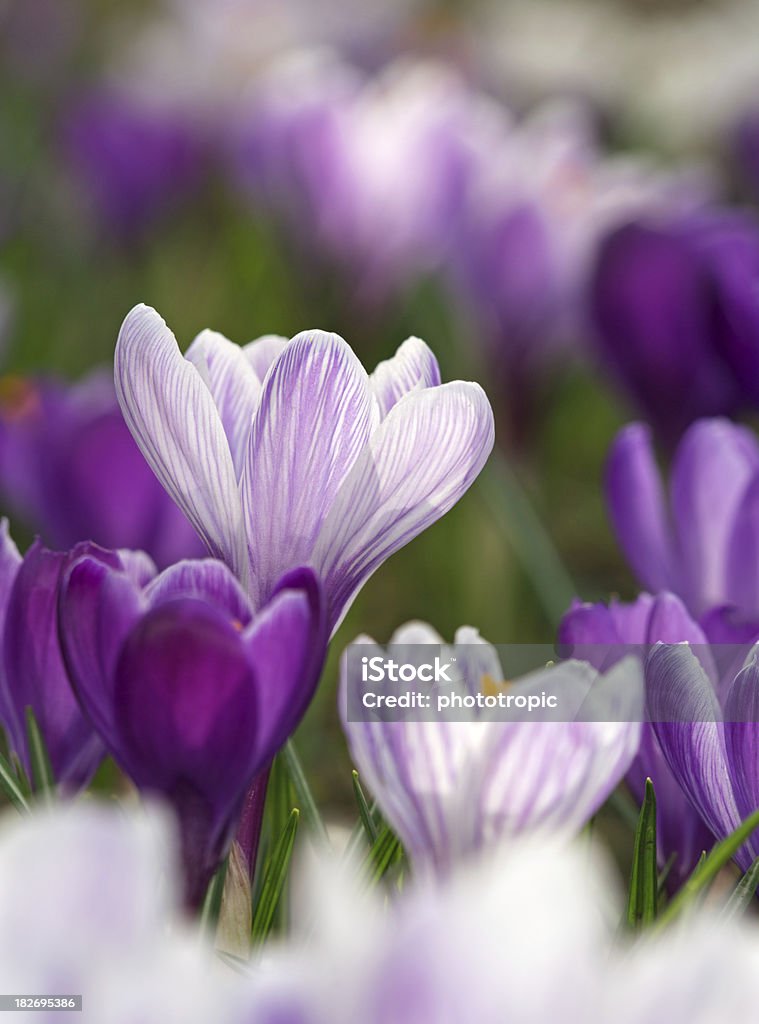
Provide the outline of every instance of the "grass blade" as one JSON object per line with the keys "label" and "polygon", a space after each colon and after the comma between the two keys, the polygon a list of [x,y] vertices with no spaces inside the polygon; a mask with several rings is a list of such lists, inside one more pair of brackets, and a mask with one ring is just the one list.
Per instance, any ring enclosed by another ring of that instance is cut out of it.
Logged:
{"label": "grass blade", "polygon": [[652,781],[649,777],[646,781],[644,800],[641,809],[636,833],[631,874],[627,916],[628,925],[634,929],[651,924],[656,919],[658,902],[657,842],[656,827],[656,800]]}
{"label": "grass blade", "polygon": [[295,807],[291,812],[285,827],[274,848],[268,864],[253,918],[252,935],[254,943],[261,943],[266,939],[271,929],[277,907],[287,879],[299,820],[299,811]]}
{"label": "grass blade", "polygon": [[202,931],[214,932],[218,920],[226,877],[228,860],[226,858],[214,875],[207,890],[200,916],[200,926]]}
{"label": "grass blade", "polygon": [[315,802],[292,739],[289,739],[282,749],[281,754],[288,771],[289,776],[303,815],[305,824],[322,845],[328,848],[330,844],[327,832]]}
{"label": "grass blade", "polygon": [[48,798],[54,793],[55,783],[49,756],[44,740],[32,708],[28,705],[25,710],[29,756],[31,766],[34,791]]}
{"label": "grass blade", "polygon": [[749,868],[743,875],[738,882],[725,905],[722,912],[722,919],[728,921],[741,916],[748,908],[755,897],[757,888],[759,884],[759,857],[757,857]]}
{"label": "grass blade", "polygon": [[370,885],[376,885],[402,852],[402,847],[399,839],[388,826],[384,825],[375,842],[368,852],[363,864],[362,875]]}
{"label": "grass blade", "polygon": [[759,809],[748,816],[733,833],[715,846],[709,855],[703,858],[680,890],[659,917],[658,922],[662,926],[668,924],[692,902],[695,897],[711,883],[721,869],[729,863],[739,849],[759,826]]}
{"label": "grass blade", "polygon": [[377,840],[378,835],[372,814],[372,810],[368,804],[361,785],[358,772],[353,769],[352,778],[354,794],[359,810],[360,820],[371,848]]}
{"label": "grass blade", "polygon": [[26,813],[30,810],[29,805],[20,786],[17,781],[15,773],[10,763],[4,755],[0,754],[0,787],[13,805],[20,811]]}

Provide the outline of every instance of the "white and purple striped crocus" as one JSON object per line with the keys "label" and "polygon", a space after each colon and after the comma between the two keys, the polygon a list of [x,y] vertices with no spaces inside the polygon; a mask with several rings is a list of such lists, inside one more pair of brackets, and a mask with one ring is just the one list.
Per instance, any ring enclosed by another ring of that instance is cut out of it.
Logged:
{"label": "white and purple striped crocus", "polygon": [[[553,719],[502,720],[463,710],[461,720],[387,720],[349,713],[349,690],[367,689],[359,659],[343,656],[340,710],[353,761],[388,821],[400,836],[417,869],[446,873],[451,865],[501,840],[523,834],[576,834],[599,808],[626,773],[638,749],[643,705],[642,670],[629,658],[603,676],[583,662],[566,662],[530,674],[512,683],[505,683],[497,652],[473,628],[458,629],[453,648],[442,647],[444,662],[455,660],[462,694],[490,694],[508,687],[511,693],[538,696],[545,690],[560,695],[561,709]],[[440,652],[443,641],[427,623],[410,623],[396,631],[387,650],[398,663],[430,660],[424,650]],[[355,642],[366,646],[367,658],[387,655],[366,635]],[[592,700],[596,713],[586,714]],[[446,694],[451,686],[440,684]]]}
{"label": "white and purple striped crocus", "polygon": [[693,615],[699,617],[712,607],[731,604],[748,615],[759,614],[759,446],[752,431],[723,419],[706,419],[691,425],[677,448],[670,473],[668,502],[654,455],[650,431],[642,424],[630,424],[619,433],[610,451],[606,469],[605,489],[611,520],[621,548],[639,581],[652,593],[667,590],[679,595]]}
{"label": "white and purple striped crocus", "polygon": [[89,781],[104,755],[103,744],[81,711],[70,685],[60,648],[57,624],[57,602],[59,582],[67,561],[67,553],[49,550],[37,540],[22,558],[9,533],[7,519],[0,526],[0,725],[4,729],[11,752],[16,755],[31,779],[26,719],[26,709],[31,708],[44,739],[55,780],[65,790],[78,789]]}
{"label": "white and purple striped crocus", "polygon": [[214,331],[202,331],[183,357],[171,332],[156,311],[141,304],[129,313],[121,329],[115,355],[115,384],[125,419],[152,469],[204,540],[210,552],[231,566],[257,609],[269,598],[278,579],[295,566],[310,565],[324,584],[330,629],[335,629],[358,590],[383,561],[449,510],[469,487],[485,463],[494,441],[493,415],[488,400],[478,384],[459,381],[442,384],[437,361],[425,343],[412,337],[369,375],[342,337],[319,331],[304,332],[291,340],[268,336],[241,348]]}
{"label": "white and purple striped crocus", "polygon": [[231,571],[218,560],[184,561],[151,578],[138,578],[118,554],[84,544],[72,557],[60,583],[59,614],[61,645],[72,686],[81,705],[112,756],[142,791],[161,795],[176,811],[181,835],[187,904],[199,905],[212,874],[228,850],[239,821],[246,793],[296,726],[307,707],[319,677],[328,639],[320,583],[309,568],[296,569],[277,582],[257,614]]}

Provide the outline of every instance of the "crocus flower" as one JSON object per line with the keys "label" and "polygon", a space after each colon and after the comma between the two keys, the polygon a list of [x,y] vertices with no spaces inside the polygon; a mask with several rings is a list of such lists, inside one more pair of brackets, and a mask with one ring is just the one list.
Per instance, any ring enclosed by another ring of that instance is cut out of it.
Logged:
{"label": "crocus flower", "polygon": [[177,202],[180,197],[189,195],[200,179],[203,166],[202,148],[186,118],[168,111],[155,109],[124,94],[104,91],[81,97],[66,112],[62,128],[64,152],[81,191],[106,229],[123,238],[132,238]]}
{"label": "crocus flower", "polygon": [[46,542],[57,548],[67,549],[89,539],[106,547],[147,551],[161,567],[186,557],[201,556],[203,548],[190,524],[166,495],[130,435],[115,398],[112,381],[97,371],[73,386],[53,380],[7,377],[0,381],[0,489],[4,503],[40,533]]}
{"label": "crocus flower", "polygon": [[[390,824],[396,830],[417,867],[445,872],[452,863],[506,837],[539,832],[571,834],[580,830],[624,776],[638,748],[642,710],[642,675],[634,660],[626,661],[601,678],[588,664],[567,663],[522,677],[509,692],[527,696],[547,691],[563,696],[559,720],[500,720],[470,711],[468,720],[382,720],[381,716],[351,721],[349,691],[366,690],[359,659],[343,658],[340,709],[353,760]],[[473,694],[495,692],[505,687],[497,652],[470,628],[458,630],[454,646],[441,661],[455,660],[462,676],[462,692]],[[404,626],[391,639],[391,658],[399,663],[430,660],[425,651],[440,651],[443,642],[431,627],[421,623]],[[602,713],[584,721],[579,709],[592,691],[601,701]],[[355,643],[365,646],[368,659],[385,655],[369,637],[360,637]],[[450,691],[449,684],[433,684],[432,693]]]}
{"label": "crocus flower", "polygon": [[200,333],[183,358],[173,334],[155,311],[141,304],[128,314],[118,338],[115,360],[116,391],[129,428],[154,471],[215,556],[226,562],[238,576],[256,608],[263,607],[281,576],[298,565],[311,565],[324,584],[330,629],[335,629],[358,590],[383,561],[451,508],[479,473],[495,441],[492,412],[480,386],[460,381],[442,384],[436,359],[422,340],[410,339],[370,376],[341,337],[318,331],[302,333],[290,341],[269,336],[241,348],[211,330]]}
{"label": "crocus flower", "polygon": [[640,424],[629,425],[620,432],[611,449],[606,468],[605,489],[610,515],[620,545],[639,581],[652,592],[667,590],[679,594],[695,617],[715,606],[733,605],[748,615],[759,613],[759,502],[759,447],[752,432],[721,419],[699,421],[687,431],[676,451],[670,475],[668,503],[654,456],[649,429]]}
{"label": "crocus flower", "polygon": [[178,563],[147,583],[135,579],[112,553],[85,546],[72,557],[61,584],[59,613],[61,642],[72,685],[83,708],[111,754],[142,791],[163,795],[174,807],[180,824],[188,905],[196,906],[202,899],[211,876],[230,846],[247,790],[297,725],[315,689],[326,648],[321,589],[310,569],[297,569],[276,583],[256,614],[231,572],[221,563],[210,559]]}
{"label": "crocus flower", "polygon": [[102,743],[81,711],[71,688],[62,657],[57,630],[57,601],[59,583],[68,554],[47,549],[37,540],[22,559],[9,533],[7,519],[0,526],[0,724],[4,728],[10,748],[19,758],[27,773],[31,772],[27,738],[26,707],[32,707],[48,751],[55,780],[65,788],[78,788],[89,780],[104,754]]}
{"label": "crocus flower", "polygon": [[756,403],[759,391],[754,384],[759,363],[759,225],[750,216],[732,212],[712,212],[666,221],[637,220],[612,231],[600,245],[590,291],[593,322],[601,358],[669,444],[697,417],[727,414]]}
{"label": "crocus flower", "polygon": [[176,839],[169,814],[158,806],[137,810],[89,801],[65,803],[23,817],[7,812],[0,821],[0,977],[3,990],[50,995],[81,994],[82,1013],[36,1010],[39,1019],[80,1019],[106,1024],[127,1024],[136,1020],[151,1024],[180,1019],[191,1024],[214,1020],[229,1024],[243,1021],[236,1013],[236,986],[219,968],[205,939],[181,914]]}
{"label": "crocus flower", "polygon": [[[644,663],[649,650],[656,643],[693,643],[702,657],[711,658],[707,652],[708,638],[702,627],[691,619],[681,601],[673,594],[663,593],[655,597],[644,593],[630,604],[612,600],[608,605],[575,602],[565,615],[558,629],[558,641],[564,655],[586,660],[602,669],[607,669],[625,656],[635,655]],[[642,726],[640,748],[627,773],[626,780],[637,800],[642,802],[647,777],[653,780],[657,802],[657,832],[659,865],[663,868],[674,854],[669,880],[676,887],[689,876],[702,852],[714,846],[714,837],[671,770],[659,744],[654,726],[646,720]],[[716,637],[722,641],[724,632]]]}

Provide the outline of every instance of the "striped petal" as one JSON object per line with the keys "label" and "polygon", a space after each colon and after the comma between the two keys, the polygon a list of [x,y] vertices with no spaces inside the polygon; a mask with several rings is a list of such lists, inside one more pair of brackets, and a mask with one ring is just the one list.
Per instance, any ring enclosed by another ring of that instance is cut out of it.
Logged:
{"label": "striped petal", "polygon": [[476,384],[457,381],[404,396],[393,408],[374,433],[345,482],[324,523],[314,555],[314,564],[325,582],[331,625],[335,629],[357,591],[383,561],[447,512],[461,498],[481,470],[494,444],[493,414],[483,390]]}
{"label": "striped petal", "polygon": [[674,776],[711,831],[719,838],[725,837],[738,826],[740,817],[731,785],[720,709],[713,689],[698,659],[687,644],[668,645],[657,644],[648,656],[645,672],[649,716],[664,756]]}
{"label": "striped petal", "polygon": [[725,707],[725,740],[730,774],[740,815],[745,817],[759,807],[759,666],[756,647],[750,657],[746,666],[736,677],[728,694]]}
{"label": "striped petal", "polygon": [[337,335],[317,332],[296,336],[274,363],[266,379],[258,411],[254,419],[242,481],[242,496],[249,550],[251,595],[259,608],[269,596],[277,580],[286,571],[299,564],[309,564],[321,524],[327,516],[340,487],[368,441],[374,414],[367,374],[347,343]]}
{"label": "striped petal", "polygon": [[427,345],[419,338],[411,337],[402,344],[392,358],[379,363],[370,377],[370,385],[379,405],[383,419],[401,397],[409,392],[440,385],[441,377],[438,363],[434,355]]}
{"label": "striped petal", "polygon": [[259,381],[263,382],[271,366],[289,343],[289,338],[277,335],[266,335],[248,343],[242,349],[244,356],[254,371]]}
{"label": "striped petal", "polygon": [[195,366],[209,389],[220,416],[230,449],[237,477],[241,475],[247,440],[254,414],[260,398],[261,386],[259,378],[240,347],[215,331],[205,330],[195,338],[184,357]]}
{"label": "striped petal", "polygon": [[240,502],[232,457],[221,419],[212,395],[197,368],[182,357],[175,338],[161,317],[150,307],[138,305],[128,314],[120,331],[115,357],[115,381],[118,399],[128,426],[148,462],[166,489],[194,526],[212,554],[227,562],[240,576],[246,569],[242,539]]}

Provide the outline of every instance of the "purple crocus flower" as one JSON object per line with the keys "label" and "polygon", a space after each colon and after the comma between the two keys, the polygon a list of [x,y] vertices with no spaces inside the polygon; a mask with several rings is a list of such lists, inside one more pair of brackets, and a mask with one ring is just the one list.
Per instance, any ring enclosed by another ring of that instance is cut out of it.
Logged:
{"label": "purple crocus flower", "polygon": [[62,657],[57,630],[57,600],[59,581],[67,560],[66,553],[48,550],[37,540],[22,559],[9,533],[7,519],[0,526],[0,724],[4,728],[10,748],[19,758],[27,773],[31,772],[27,738],[26,707],[32,708],[47,748],[55,781],[65,788],[79,788],[89,781],[104,753],[102,744],[81,712],[70,685]]}
{"label": "purple crocus flower", "polygon": [[619,542],[638,580],[652,592],[668,590],[678,594],[695,617],[715,606],[734,605],[748,615],[759,613],[759,445],[751,431],[722,419],[699,421],[689,428],[676,450],[670,475],[668,503],[655,461],[649,428],[632,423],[621,431],[612,446],[606,468],[605,487],[610,516]]}
{"label": "purple crocus flower", "polygon": [[310,564],[324,583],[330,629],[334,630],[361,586],[387,558],[451,508],[478,475],[494,443],[493,411],[478,384],[458,381],[442,384],[436,358],[422,341],[412,338],[369,376],[346,342],[336,335],[317,331],[303,333],[290,340],[268,337],[241,348],[214,332],[202,331],[183,357],[173,334],[155,311],[141,304],[129,313],[120,332],[115,359],[116,391],[129,428],[154,471],[215,556],[226,562],[238,576],[256,608],[263,607],[283,573],[299,565]]}
{"label": "purple crocus flower", "polygon": [[191,525],[166,495],[130,435],[115,398],[112,380],[98,371],[70,387],[56,380],[7,377],[0,383],[0,490],[4,503],[42,535],[47,544],[66,550],[87,539],[106,547],[147,551],[161,567],[187,557],[200,556],[204,550]]}
{"label": "purple crocus flower", "polygon": [[81,188],[106,228],[123,237],[132,237],[196,186],[201,175],[203,163],[201,147],[186,117],[149,107],[124,95],[112,92],[100,92],[80,97],[67,111],[62,128],[63,144],[68,161]]}
{"label": "purple crocus flower", "polygon": [[[686,642],[695,644],[704,658],[709,638],[701,627],[691,619],[682,603],[675,595],[664,593],[655,597],[643,593],[630,605],[613,599],[608,605],[575,602],[563,618],[558,631],[558,642],[566,655],[587,660],[598,667],[607,669],[623,657],[634,654],[644,661],[650,647],[659,642],[668,644]],[[656,730],[650,722],[643,722],[640,748],[627,773],[626,780],[637,800],[642,802],[647,777],[653,780],[657,801],[657,830],[659,863],[662,868],[674,853],[670,880],[677,886],[688,877],[703,851],[713,847],[714,837],[670,768],[657,738]]]}
{"label": "purple crocus flower", "polygon": [[135,579],[113,553],[84,546],[73,558],[61,582],[59,616],[62,647],[71,682],[83,709],[117,762],[142,790],[163,795],[174,807],[180,824],[188,905],[199,905],[212,875],[231,843],[248,789],[297,725],[315,690],[327,645],[320,585],[310,569],[296,569],[277,582],[256,614],[232,572],[216,560],[180,562],[147,583]]}
{"label": "purple crocus flower", "polygon": [[[457,719],[350,720],[348,694],[365,692],[360,659],[343,656],[340,710],[354,763],[390,824],[399,834],[417,869],[446,873],[454,863],[506,838],[535,833],[569,835],[579,831],[622,779],[637,751],[643,707],[642,674],[634,659],[627,660],[602,677],[586,663],[566,662],[506,684],[496,650],[469,627],[460,629],[450,650],[430,626],[416,622],[400,628],[391,640],[390,658],[400,664],[430,661],[425,651],[434,651],[444,664],[456,662],[462,694],[493,694],[511,685],[515,694],[561,693],[564,720],[499,720],[473,711]],[[592,692],[607,716],[575,721],[567,709],[579,710]],[[385,652],[366,635],[355,642],[366,646],[366,658],[385,658]],[[437,692],[451,693],[448,683],[431,687],[434,703]]]}
{"label": "purple crocus flower", "polygon": [[752,217],[736,212],[712,212],[668,221],[633,221],[611,232],[600,245],[590,290],[591,313],[601,358],[664,439],[671,444],[692,421],[701,416],[727,414],[756,403],[759,391],[754,382],[759,371],[759,227]]}

